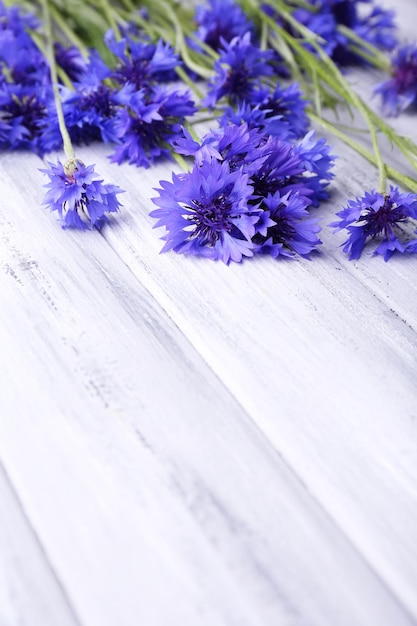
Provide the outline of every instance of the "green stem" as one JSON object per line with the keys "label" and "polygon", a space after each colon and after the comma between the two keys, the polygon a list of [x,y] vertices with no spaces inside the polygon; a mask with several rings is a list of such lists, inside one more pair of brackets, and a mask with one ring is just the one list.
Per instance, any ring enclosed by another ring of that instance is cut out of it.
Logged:
{"label": "green stem", "polygon": [[121,33],[118,25],[114,17],[112,8],[107,0],[99,0],[104,15],[107,20],[110,27],[113,31],[117,41],[120,41],[121,37]]}
{"label": "green stem", "polygon": [[44,23],[46,38],[46,52],[50,70],[52,86],[58,121],[60,131],[63,142],[64,151],[68,161],[75,161],[75,154],[69,134],[66,125],[58,85],[57,66],[54,53],[54,42],[52,32],[51,16],[50,14],[48,0],[41,0],[43,9],[44,19]]}
{"label": "green stem", "polygon": [[[28,31],[33,41],[45,58],[47,58],[47,52],[39,34],[34,31]],[[68,89],[74,90],[74,87],[71,81],[66,72],[62,68],[58,66],[57,69],[57,73],[60,80]]]}
{"label": "green stem", "polygon": [[171,151],[171,155],[173,159],[174,159],[184,172],[190,171],[186,161],[185,160],[181,155],[173,151]]}
{"label": "green stem", "polygon": [[[65,20],[61,15],[59,11],[52,5],[48,5],[49,20],[53,19],[53,20],[62,32],[67,38],[80,52],[85,59],[87,59],[89,55],[88,49],[87,48],[82,41],[67,24]],[[43,7],[45,6],[44,0],[40,0]]]}
{"label": "green stem", "polygon": [[378,169],[379,177],[379,189],[380,193],[385,193],[386,191],[387,180],[386,165],[382,156],[378,141],[376,129],[373,122],[372,116],[369,115],[368,109],[357,95],[358,94],[354,94],[355,98],[354,98],[357,109],[361,112],[368,126],[371,137],[373,149],[375,155],[376,165]]}
{"label": "green stem", "polygon": [[[382,194],[386,189],[386,183],[387,169],[380,150],[377,135],[377,127],[383,130],[382,124],[376,123],[376,116],[350,86],[338,68],[317,42],[317,37],[282,8],[282,17],[295,28],[299,31],[302,36],[307,38],[318,54],[318,58],[306,49],[288,33],[280,27],[281,33],[300,55],[309,68],[309,72],[313,77],[316,85],[315,94],[316,107],[321,118],[320,103],[317,98],[319,91],[317,87],[318,81],[318,76],[340,95],[348,103],[361,113],[369,129],[375,156],[375,161],[379,174],[379,188]],[[281,0],[277,1],[282,5]]]}
{"label": "green stem", "polygon": [[204,78],[210,78],[212,75],[212,70],[207,70],[193,62],[189,54],[189,50],[185,40],[182,26],[177,16],[170,5],[162,0],[154,0],[156,5],[158,5],[161,10],[163,10],[170,20],[173,25],[175,32],[175,48],[181,55],[188,67]]}
{"label": "green stem", "polygon": [[388,73],[390,69],[391,65],[389,58],[376,47],[364,40],[349,28],[343,25],[339,25],[337,30],[351,40],[356,45],[352,48],[355,53],[361,56],[375,67]]}
{"label": "green stem", "polygon": [[[335,136],[342,140],[345,144],[349,146],[375,166],[377,166],[377,160],[375,155],[361,144],[352,138],[351,135],[345,133],[333,123],[309,110],[309,116],[312,121],[329,131]],[[386,165],[386,172],[389,177],[411,191],[417,194],[417,181],[410,177],[403,174],[390,166]]]}
{"label": "green stem", "polygon": [[179,66],[175,68],[177,74],[186,85],[193,91],[197,98],[201,100],[203,98],[203,94],[200,90],[196,85],[194,81],[193,82],[181,66]]}

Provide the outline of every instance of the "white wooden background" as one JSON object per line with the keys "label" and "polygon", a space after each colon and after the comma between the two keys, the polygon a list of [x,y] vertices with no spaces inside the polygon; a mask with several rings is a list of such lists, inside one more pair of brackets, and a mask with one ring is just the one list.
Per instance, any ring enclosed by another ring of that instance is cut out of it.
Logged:
{"label": "white wooden background", "polygon": [[[417,257],[394,258],[388,263],[365,254],[361,260],[349,263],[339,247],[344,238],[324,228],[322,250],[314,261],[278,261],[265,257],[230,266],[172,254],[159,255],[161,244],[148,213],[158,180],[170,177],[170,163],[146,170],[108,164],[105,147],[95,146],[78,152],[106,178],[126,189],[123,212],[102,233],[62,231],[55,217],[40,207],[45,180],[37,157],[29,154],[0,155],[0,626],[409,626],[417,623],[417,399],[416,387]],[[335,141],[338,155],[332,200],[320,209],[325,226],[348,199],[377,185],[377,173]],[[417,18],[416,0],[401,0],[396,6],[403,35],[412,39]],[[352,76],[366,97],[378,75],[355,72]],[[406,114],[395,123],[417,140],[417,118]]]}

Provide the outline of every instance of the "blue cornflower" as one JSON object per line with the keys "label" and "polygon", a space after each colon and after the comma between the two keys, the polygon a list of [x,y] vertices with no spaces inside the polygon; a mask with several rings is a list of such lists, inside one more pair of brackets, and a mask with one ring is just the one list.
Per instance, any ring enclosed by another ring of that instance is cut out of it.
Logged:
{"label": "blue cornflower", "polygon": [[26,86],[37,86],[49,83],[49,70],[45,59],[24,28],[32,26],[34,28],[38,25],[29,18],[25,20],[16,9],[9,9],[4,12],[0,10],[0,78],[4,80]]}
{"label": "blue cornflower", "polygon": [[13,150],[28,149],[42,155],[43,151],[40,141],[40,135],[47,112],[47,103],[49,96],[49,90],[40,87],[35,90],[31,87],[8,83],[4,83],[0,88],[0,113],[2,121],[8,127],[3,129],[2,137],[0,139],[0,148]]}
{"label": "blue cornflower", "polygon": [[101,228],[107,220],[107,213],[117,212],[121,205],[116,196],[124,191],[116,185],[104,184],[102,180],[97,180],[94,170],[94,165],[86,166],[79,160],[71,159],[64,166],[59,160],[57,164],[48,163],[49,169],[39,170],[50,178],[50,182],[44,186],[49,189],[45,197],[43,204],[53,211],[57,210],[61,219],[62,228],[72,227],[82,229]]}
{"label": "blue cornflower", "polygon": [[[28,30],[35,30],[39,25],[37,18],[32,13],[22,13],[19,7],[6,7],[2,0],[0,2],[0,31],[10,30],[13,34],[18,35],[24,33]],[[29,35],[27,35],[28,39]]]}
{"label": "blue cornflower", "polygon": [[127,84],[115,97],[115,102],[121,105],[116,114],[115,123],[115,130],[118,138],[121,142],[111,157],[112,161],[120,164],[125,161],[138,166],[148,167],[157,159],[171,154],[170,147],[175,140],[181,136],[181,129],[186,117],[194,114],[196,109],[188,91],[182,91],[174,88],[161,85],[154,88],[152,92],[144,89],[133,91],[131,85]]}
{"label": "blue cornflower", "polygon": [[324,138],[317,138],[315,131],[313,130],[308,132],[300,142],[296,146],[295,151],[300,159],[303,169],[303,181],[313,192],[310,196],[310,200],[313,206],[318,206],[321,201],[328,199],[329,195],[326,189],[329,183],[334,176],[331,170],[336,156],[330,153],[330,147]]}
{"label": "blue cornflower", "polygon": [[148,41],[137,41],[127,34],[122,40],[116,41],[113,31],[109,31],[106,35],[105,40],[108,47],[118,59],[118,63],[113,72],[113,79],[122,86],[128,83],[134,86],[136,90],[147,88],[158,83],[176,79],[173,70],[180,64],[179,59],[172,46],[161,39],[155,44]]}
{"label": "blue cornflower", "polygon": [[261,206],[264,210],[262,217],[256,227],[257,231],[253,239],[255,246],[255,251],[264,254],[269,254],[275,257],[281,256],[292,257],[296,254],[303,256],[308,255],[322,243],[316,234],[322,229],[318,224],[318,219],[310,218],[306,208],[309,202],[296,192],[290,192],[284,195],[278,191],[273,194],[269,194],[263,201]]}
{"label": "blue cornflower", "polygon": [[391,66],[391,78],[375,87],[374,92],[382,97],[383,110],[388,115],[397,115],[400,111],[404,111],[409,106],[417,103],[417,44],[413,43],[399,48],[392,57]]}
{"label": "blue cornflower", "polygon": [[251,177],[254,187],[254,191],[255,195],[264,198],[279,191],[284,194],[289,191],[299,191],[301,195],[307,197],[311,194],[311,190],[299,184],[299,178],[304,171],[300,157],[296,152],[294,144],[271,136],[263,145],[259,146],[257,153],[258,161],[252,165],[250,159],[247,159],[246,167]]}
{"label": "blue cornflower", "polygon": [[74,46],[66,47],[58,42],[54,42],[54,53],[57,65],[64,70],[67,75],[72,82],[79,82],[89,69],[87,62],[81,54],[78,48]]}
{"label": "blue cornflower", "polygon": [[231,172],[227,161],[220,163],[216,160],[195,165],[191,172],[172,176],[172,182],[160,181],[161,189],[157,190],[160,196],[152,200],[159,208],[152,211],[151,216],[157,218],[156,227],[166,227],[167,233],[163,238],[166,242],[161,252],[172,250],[176,252],[202,256],[215,260],[221,260],[227,264],[231,261],[241,262],[243,256],[253,256],[253,244],[251,239],[255,233],[255,225],[259,218],[259,209],[248,204],[253,191],[246,174],[239,170]]}
{"label": "blue cornflower", "polygon": [[[65,123],[72,142],[77,145],[89,144],[95,141],[102,141],[108,143],[117,142],[117,137],[115,129],[115,122],[118,106],[114,100],[114,92],[107,84],[101,83],[95,87],[89,86],[76,85],[76,91],[61,87],[60,91]],[[62,148],[62,139],[59,127],[57,113],[51,98],[47,116],[44,121],[40,142],[42,152],[48,153]]]}
{"label": "blue cornflower", "polygon": [[[93,53],[80,80],[74,83],[74,89],[69,89],[60,85],[60,94],[65,123],[72,142],[77,145],[84,144],[89,144],[95,141],[116,142],[117,138],[114,127],[116,112],[119,106],[115,101],[115,91],[106,83],[106,79],[110,77],[111,71],[100,58],[97,53]],[[44,153],[55,151],[62,148],[62,139],[59,127],[57,114],[52,92],[51,94],[47,114],[40,139],[40,144]]]}
{"label": "blue cornflower", "polygon": [[310,124],[306,111],[307,101],[303,99],[303,96],[298,85],[294,83],[288,86],[284,86],[278,83],[273,90],[265,86],[259,87],[253,92],[251,103],[259,106],[260,109],[266,111],[266,118],[280,118],[282,126],[281,138],[302,138],[308,131]]}
{"label": "blue cornflower", "polygon": [[222,42],[229,42],[236,37],[243,36],[245,33],[254,31],[254,26],[242,9],[234,0],[209,0],[209,4],[197,7],[195,14],[195,20],[198,28],[195,34],[197,38],[217,51],[222,47]]}
{"label": "blue cornflower", "polygon": [[280,137],[282,139],[288,139],[293,135],[289,130],[288,123],[284,120],[282,115],[272,115],[271,111],[263,109],[258,105],[254,105],[243,102],[236,109],[230,106],[225,109],[223,114],[219,121],[220,126],[234,125],[239,126],[245,123],[249,129],[257,129],[261,130],[263,135],[267,136],[271,135]]}
{"label": "blue cornflower", "polygon": [[283,194],[293,191],[298,191],[299,195],[306,199],[309,205],[317,206],[320,201],[328,197],[325,189],[332,176],[330,169],[333,163],[333,156],[328,153],[330,149],[324,139],[316,139],[313,130],[297,145],[280,139],[276,137],[270,137],[264,144],[260,146],[256,153],[257,161],[253,168],[249,163],[247,167],[254,185],[254,193],[260,197],[265,197],[278,191]]}
{"label": "blue cornflower", "polygon": [[377,48],[386,51],[392,51],[398,43],[397,30],[395,19],[395,10],[387,10],[375,5],[369,13],[362,15],[359,11],[357,21],[353,28],[356,34],[364,40]]}
{"label": "blue cornflower", "polygon": [[[346,47],[347,43],[346,38],[338,33],[336,20],[329,6],[325,3],[317,3],[312,0],[309,0],[313,7],[317,5],[318,11],[314,12],[304,8],[296,9],[292,14],[298,22],[320,37],[320,44],[325,53],[331,57],[333,57],[335,51],[338,46]],[[299,36],[299,32],[289,27],[288,28],[294,36]],[[315,53],[315,48],[310,44],[305,44],[308,49]]]}
{"label": "blue cornflower", "polygon": [[250,169],[255,170],[266,157],[257,154],[258,149],[267,140],[260,128],[249,128],[246,123],[239,124],[227,123],[216,130],[212,130],[205,134],[200,143],[194,140],[186,129],[181,129],[184,136],[174,142],[174,147],[179,154],[193,155],[196,165],[215,158],[220,161],[227,160],[232,171],[243,167],[246,173],[250,173]]}
{"label": "blue cornflower", "polygon": [[269,62],[274,58],[273,50],[262,50],[251,43],[251,36],[249,32],[241,37],[234,38],[230,43],[224,42],[224,47],[214,65],[215,75],[209,83],[208,93],[202,105],[213,107],[222,97],[227,97],[231,104],[236,104],[246,101],[250,102],[254,89],[260,78],[273,75],[273,69]]}
{"label": "blue cornflower", "polygon": [[375,191],[368,192],[361,198],[349,201],[348,206],[337,214],[341,219],[328,225],[336,228],[334,232],[346,229],[349,235],[343,246],[343,251],[349,254],[350,260],[359,258],[368,240],[379,240],[379,244],[373,252],[384,256],[384,260],[388,261],[395,252],[417,252],[416,241],[409,242],[410,237],[403,227],[412,219],[417,219],[417,194],[401,193],[399,189],[391,186],[389,193],[382,194]]}
{"label": "blue cornflower", "polygon": [[[338,64],[342,66],[367,62],[352,49],[350,38],[339,31],[339,26],[347,27],[366,42],[382,50],[392,50],[395,46],[397,41],[396,34],[396,27],[394,21],[394,12],[386,10],[374,5],[370,0],[308,0],[315,10],[297,9],[293,14],[296,19],[321,38],[321,46],[330,57]],[[367,11],[363,10],[362,4],[369,4],[371,8]]]}

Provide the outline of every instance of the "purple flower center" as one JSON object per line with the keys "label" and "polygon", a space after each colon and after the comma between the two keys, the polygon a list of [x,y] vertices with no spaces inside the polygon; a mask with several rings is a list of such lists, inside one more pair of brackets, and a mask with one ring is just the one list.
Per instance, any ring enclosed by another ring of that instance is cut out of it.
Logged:
{"label": "purple flower center", "polygon": [[124,84],[128,82],[133,84],[138,89],[140,89],[146,85],[150,78],[149,65],[149,59],[136,58],[123,65],[122,65],[116,69],[115,74],[116,79],[122,84]]}
{"label": "purple flower center", "polygon": [[206,204],[198,200],[192,200],[192,206],[188,208],[193,211],[193,215],[187,215],[187,219],[191,222],[195,224],[195,228],[191,234],[192,237],[200,238],[204,238],[209,244],[214,245],[219,239],[222,231],[230,232],[234,226],[230,220],[231,214],[232,204],[229,199],[229,194],[226,190]]}
{"label": "purple flower center", "polygon": [[404,64],[400,65],[394,69],[394,74],[396,86],[399,93],[403,93],[407,91],[416,87],[417,81],[417,58],[412,58],[414,59],[408,58]]}
{"label": "purple flower center", "polygon": [[409,218],[402,206],[395,205],[390,198],[390,194],[386,194],[385,196],[383,205],[376,210],[372,207],[368,207],[365,214],[358,219],[358,222],[365,222],[363,229],[364,235],[374,237],[383,231],[387,238],[392,232],[392,226],[394,226],[400,222],[404,222]]}
{"label": "purple flower center", "polygon": [[229,69],[223,89],[224,93],[228,94],[232,102],[236,103],[243,99],[250,94],[251,88],[249,81],[250,77],[250,72],[245,63],[242,63]]}
{"label": "purple flower center", "polygon": [[111,89],[104,85],[99,85],[99,87],[89,93],[83,94],[82,98],[78,106],[84,111],[96,110],[106,117],[112,117],[115,108],[111,101]]}
{"label": "purple flower center", "polygon": [[331,7],[331,11],[337,23],[350,27],[352,27],[356,24],[357,18],[357,14],[355,4],[349,0],[342,0],[341,2],[337,2]]}
{"label": "purple flower center", "polygon": [[40,120],[45,116],[46,110],[45,106],[37,100],[36,96],[23,96],[21,99],[14,95],[13,96],[9,103],[4,106],[3,109],[5,114],[4,119],[6,121],[18,118],[22,118],[22,122],[29,132],[31,137],[35,135],[39,129]]}

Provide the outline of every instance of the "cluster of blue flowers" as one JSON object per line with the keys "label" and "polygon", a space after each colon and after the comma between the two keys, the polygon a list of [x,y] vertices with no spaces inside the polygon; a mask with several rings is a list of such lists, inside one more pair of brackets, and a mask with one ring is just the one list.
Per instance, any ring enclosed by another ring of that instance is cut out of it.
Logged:
{"label": "cluster of blue flowers", "polygon": [[297,21],[304,25],[311,31],[320,36],[323,50],[339,65],[344,66],[366,63],[365,57],[361,56],[360,46],[352,44],[352,39],[339,27],[346,27],[356,36],[355,41],[359,38],[363,41],[381,50],[392,51],[397,44],[396,28],[394,19],[395,15],[394,10],[386,10],[376,4],[371,0],[308,0],[308,4],[312,5],[313,11],[303,8],[296,9],[293,14]]}
{"label": "cluster of blue flowers", "polygon": [[[309,210],[328,197],[326,188],[332,176],[331,169],[333,157],[324,139],[318,139],[312,130],[297,140],[305,129],[299,123],[304,104],[298,95],[298,115],[276,114],[255,104],[243,103],[236,113],[229,108],[219,122],[219,128],[206,134],[201,141],[196,141],[184,128],[184,137],[176,142],[176,150],[180,153],[194,158],[194,165],[189,172],[172,176],[172,182],[162,181],[159,196],[152,200],[159,207],[150,213],[157,219],[156,226],[166,228],[164,251],[170,250],[197,255],[229,263],[257,253],[290,257],[308,255],[320,245],[318,218],[310,216]],[[279,93],[285,98],[286,90],[280,88]],[[294,89],[290,88],[289,95],[294,98]]]}
{"label": "cluster of blue flowers", "polygon": [[390,116],[396,116],[400,112],[405,110],[412,105],[417,105],[417,45],[415,43],[402,46],[395,50],[391,62],[391,77],[387,80],[376,86],[375,92],[381,96],[384,113]]}
{"label": "cluster of blue flowers", "polygon": [[[394,10],[386,10],[377,5],[371,0],[306,0],[305,7],[290,10],[291,16],[300,24],[319,36],[321,48],[340,66],[365,63],[365,57],[361,55],[357,42],[358,38],[367,43],[381,50],[392,51],[397,44]],[[229,42],[236,37],[249,33],[256,38],[256,27],[233,0],[210,0],[209,4],[197,9],[195,17],[197,25],[196,38],[218,51],[222,48],[225,42]],[[283,16],[281,10],[275,10],[269,2],[262,5],[263,11],[295,36],[300,36],[300,32]],[[352,31],[356,44],[352,45],[353,39],[346,34],[341,27],[345,27]],[[366,51],[366,46],[362,49]]]}
{"label": "cluster of blue flowers", "polygon": [[[169,155],[169,145],[178,134],[186,116],[197,111],[188,91],[167,85],[179,61],[171,46],[160,41],[155,44],[151,43],[139,32],[128,33],[121,41],[116,41],[111,31],[105,40],[116,61],[115,67],[110,70],[95,52],[86,62],[77,49],[57,46],[55,52],[58,65],[72,81],[73,90],[61,85],[60,89],[65,121],[72,142],[77,145],[99,140],[117,145],[111,160],[119,163],[125,161],[147,167],[160,157]],[[41,155],[63,148],[51,84],[49,68],[42,54],[27,33],[27,28],[36,29],[38,25],[32,16],[23,18],[15,8],[7,9],[0,3],[2,34],[0,41],[0,107],[1,113],[0,148],[30,149]]]}
{"label": "cluster of blue flowers", "polygon": [[[75,47],[54,43],[54,55],[58,69],[60,106],[58,111],[50,66],[30,32],[41,34],[41,25],[34,16],[22,14],[17,8],[6,8],[0,0],[0,150],[31,150],[42,157],[63,147],[63,123],[71,145],[80,145],[98,141],[112,144],[111,162],[147,167],[175,152],[193,160],[190,170],[160,183],[159,196],[152,201],[158,206],[150,213],[165,230],[163,249],[203,256],[228,263],[259,253],[279,257],[308,256],[320,246],[318,218],[311,213],[327,198],[333,160],[328,144],[311,130],[305,100],[298,85],[284,80],[290,76],[279,45],[268,50],[257,25],[235,0],[210,0],[194,12],[194,32],[188,31],[187,43],[194,53],[205,55],[210,47],[216,59],[204,99],[196,106],[188,89],[178,82],[177,69],[188,71],[170,44],[161,40],[154,42],[137,26],[124,25],[120,36],[110,30],[103,39],[113,62],[109,67],[94,49],[86,57]],[[417,45],[398,46],[393,13],[380,7],[372,0],[306,0],[301,7],[289,3],[286,11],[274,9],[271,3],[259,4],[260,13],[316,54],[316,47],[302,36],[306,29],[317,36],[322,50],[339,66],[367,63],[373,48],[393,53],[391,77],[374,90],[381,96],[385,114],[394,115],[417,102]],[[407,223],[417,219],[417,197],[392,187],[388,193],[371,192],[350,202],[331,226],[349,231],[343,250],[353,259],[358,258],[369,239],[378,241],[374,252],[388,260],[394,252],[417,252],[416,231],[407,230]],[[71,151],[67,163],[51,163],[43,171],[49,178],[44,205],[58,212],[63,227],[100,228],[121,205],[117,198],[122,189],[105,183]],[[218,127],[199,139],[191,134],[187,120],[203,106],[218,117]]]}

